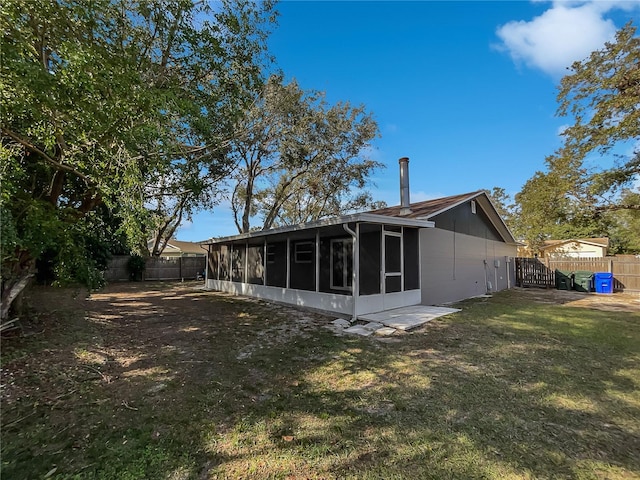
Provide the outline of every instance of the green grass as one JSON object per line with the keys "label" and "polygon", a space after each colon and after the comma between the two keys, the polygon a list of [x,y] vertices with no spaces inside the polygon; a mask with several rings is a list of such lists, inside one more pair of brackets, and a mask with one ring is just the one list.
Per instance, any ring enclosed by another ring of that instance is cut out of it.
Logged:
{"label": "green grass", "polygon": [[3,341],[3,383],[5,387],[2,410],[2,478],[106,479],[293,478],[424,479],[536,478],[617,479],[640,478],[640,313],[631,311],[602,311],[536,301],[527,291],[505,291],[491,298],[461,302],[461,313],[441,318],[387,343],[375,338],[337,336],[322,326],[332,319],[170,284],[116,286],[89,302],[72,302],[39,320],[47,327],[42,334]]}

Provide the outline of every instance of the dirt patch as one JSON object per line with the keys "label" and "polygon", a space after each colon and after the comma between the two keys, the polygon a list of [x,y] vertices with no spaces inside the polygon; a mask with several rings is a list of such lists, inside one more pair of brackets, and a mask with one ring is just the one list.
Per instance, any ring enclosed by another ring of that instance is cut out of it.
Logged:
{"label": "dirt patch", "polygon": [[521,288],[516,290],[526,297],[538,303],[559,304],[570,307],[595,309],[606,311],[617,311],[640,312],[640,293],[627,293],[619,292],[611,294],[581,293],[581,292],[551,289]]}
{"label": "dirt patch", "polygon": [[[94,295],[48,288],[31,291],[32,321],[24,323],[24,335],[2,340],[2,478],[382,478],[419,478],[429,471],[437,478],[540,478],[593,477],[594,468],[602,469],[602,479],[638,477],[638,355],[640,314],[572,308],[589,298],[604,306],[603,297],[553,291],[518,289],[464,302],[461,312],[427,324],[389,343],[351,335],[338,336],[326,328],[334,318],[291,307],[201,290],[201,283],[162,283],[116,284]],[[629,306],[635,308],[637,297],[630,297]],[[478,452],[496,452],[481,459]]]}
{"label": "dirt patch", "polygon": [[[2,372],[5,376],[0,395],[5,406],[28,402],[45,389],[54,403],[90,385],[100,384],[104,390],[100,393],[127,409],[134,409],[139,402],[165,404],[167,400],[165,389],[168,384],[204,384],[260,351],[284,345],[296,337],[305,338],[309,332],[330,323],[332,317],[252,299],[204,290],[201,282],[168,283],[164,282],[113,284],[96,293],[37,287],[29,292],[25,302],[30,306],[30,320],[22,322],[21,337],[4,339],[3,344],[11,370]],[[42,345],[36,357],[25,354],[21,347],[36,340]],[[23,381],[29,377],[37,377],[37,382]],[[74,345],[71,349],[62,342]],[[162,391],[156,400],[151,398]]]}

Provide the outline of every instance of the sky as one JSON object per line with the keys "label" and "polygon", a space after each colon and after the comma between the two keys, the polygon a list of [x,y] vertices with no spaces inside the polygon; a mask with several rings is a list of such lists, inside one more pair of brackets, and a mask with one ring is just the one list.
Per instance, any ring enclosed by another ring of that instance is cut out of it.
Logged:
{"label": "sky", "polygon": [[[561,132],[571,119],[556,117],[558,84],[570,66],[614,38],[615,32],[629,21],[640,27],[640,1],[524,1],[410,1],[406,2],[360,1],[283,1],[278,4],[279,20],[269,39],[269,49],[287,81],[295,79],[303,89],[324,91],[328,101],[364,105],[377,121],[381,133],[366,153],[386,166],[371,177],[373,198],[394,206],[400,203],[398,158],[409,157],[411,202],[500,187],[513,196],[536,171],[544,171],[544,160],[561,145]],[[176,238],[193,242],[237,233],[228,201],[223,200],[213,211],[200,212],[180,227]]]}

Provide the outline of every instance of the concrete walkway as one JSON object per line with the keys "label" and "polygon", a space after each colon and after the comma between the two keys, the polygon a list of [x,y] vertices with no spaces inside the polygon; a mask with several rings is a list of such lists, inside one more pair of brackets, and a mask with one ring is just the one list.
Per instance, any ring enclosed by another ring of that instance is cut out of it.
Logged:
{"label": "concrete walkway", "polygon": [[373,322],[396,329],[405,331],[416,327],[436,318],[460,311],[460,309],[420,305],[416,305],[370,314],[358,316],[358,320]]}

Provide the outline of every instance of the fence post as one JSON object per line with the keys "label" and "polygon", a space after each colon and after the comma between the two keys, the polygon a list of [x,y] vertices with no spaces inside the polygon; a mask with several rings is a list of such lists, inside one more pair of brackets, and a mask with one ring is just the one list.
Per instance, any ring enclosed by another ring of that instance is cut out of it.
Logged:
{"label": "fence post", "polygon": [[613,260],[611,257],[609,260],[609,269],[608,271],[609,273],[613,273]]}

